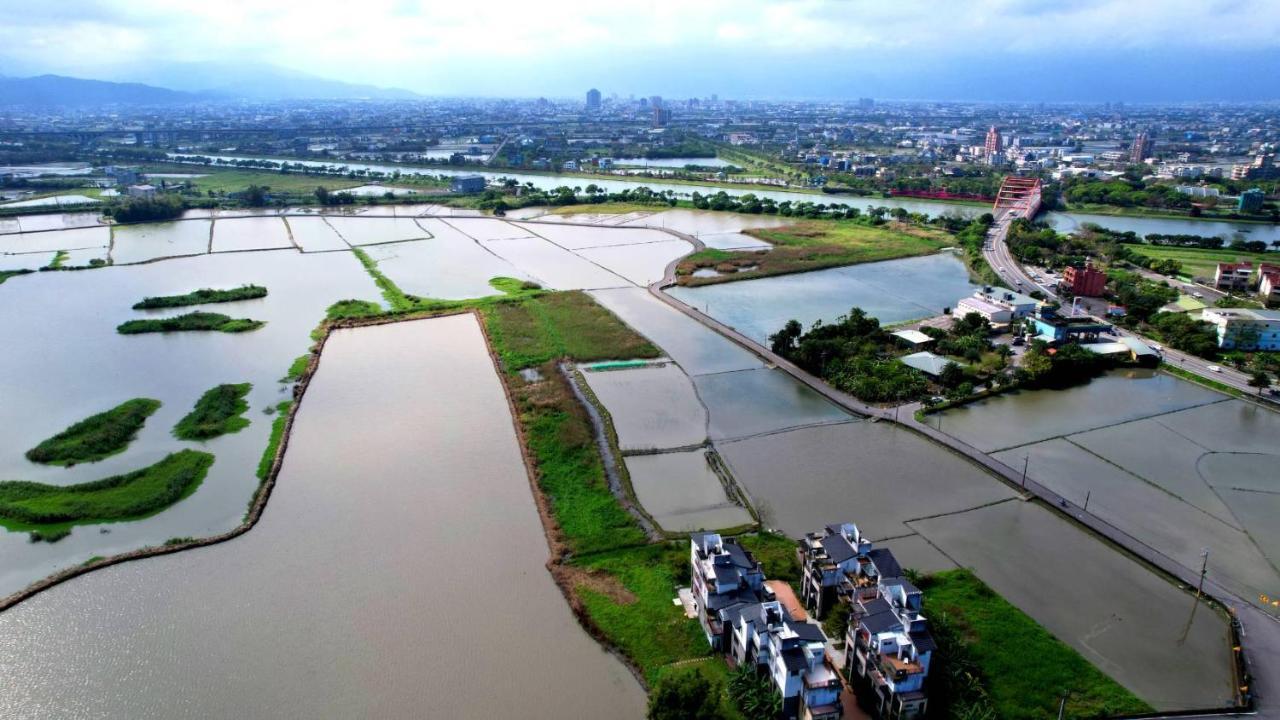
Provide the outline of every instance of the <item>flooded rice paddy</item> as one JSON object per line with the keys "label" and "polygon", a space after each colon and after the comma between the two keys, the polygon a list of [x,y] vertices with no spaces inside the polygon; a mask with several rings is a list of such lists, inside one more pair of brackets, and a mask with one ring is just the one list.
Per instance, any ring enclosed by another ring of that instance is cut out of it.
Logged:
{"label": "flooded rice paddy", "polygon": [[1276,517],[1260,510],[1278,507],[1280,477],[1274,469],[1280,460],[1280,414],[1161,374],[1132,377],[1117,372],[1086,385],[1058,392],[1040,391],[1000,397],[942,414],[942,430],[989,451],[1012,468],[1027,467],[1027,475],[1077,504],[1124,531],[1193,572],[1199,572],[1205,549],[1209,551],[1208,576],[1244,598],[1275,594],[1280,586],[1280,546],[1277,542]]}
{"label": "flooded rice paddy", "polygon": [[915,434],[887,424],[859,421],[821,427],[810,427],[718,444],[723,456],[758,507],[767,506],[770,525],[794,537],[849,518],[855,518],[863,532],[875,539],[899,537],[914,532],[904,524],[911,519],[961,511],[1014,497],[1011,490],[974,465]]}
{"label": "flooded rice paddy", "polygon": [[204,254],[210,251],[213,222],[206,220],[183,220],[174,222],[151,224],[125,225],[111,228],[112,246],[110,256],[114,264],[128,264],[145,262],[158,259]]}
{"label": "flooded rice paddy", "polygon": [[289,228],[281,217],[249,217],[245,218],[219,220],[214,223],[211,252],[223,252],[291,248],[294,247],[289,235]]}
{"label": "flooded rice paddy", "polygon": [[[642,717],[645,694],[623,665],[582,632],[544,567],[548,551],[532,498],[505,397],[474,317],[455,317],[337,332],[331,339],[298,416],[275,492],[259,524],[247,535],[217,546],[108,568],[77,579],[0,614],[0,666],[6,691],[0,698],[0,714],[7,718],[88,717],[175,718],[221,716],[260,717],[405,717],[423,712],[455,717]],[[474,581],[479,566],[502,590]]]}
{"label": "flooded rice paddy", "polygon": [[720,478],[709,463],[706,451],[699,449],[689,451],[627,456],[625,462],[637,499],[660,527],[669,532],[685,532],[746,527],[755,521],[746,509],[730,501]]}
{"label": "flooded rice paddy", "polygon": [[1119,552],[1036,504],[1013,500],[966,512],[915,521],[910,525],[962,566],[972,568],[987,584],[1105,672],[1159,710],[1218,707],[1230,704],[1232,697],[1231,659],[1225,618],[1201,604],[1197,609],[1194,596],[1182,591]]}
{"label": "flooded rice paddy", "polygon": [[[67,484],[90,481],[149,465],[169,453],[194,444],[178,441],[169,432],[203,392],[220,383],[253,382],[247,429],[199,444],[217,457],[206,479],[192,496],[158,514],[140,521],[75,527],[70,536],[54,544],[29,542],[26,533],[0,532],[0,595],[7,595],[55,571],[98,555],[110,555],[178,537],[210,535],[238,525],[257,482],[255,474],[273,418],[262,411],[290,397],[278,379],[311,342],[309,335],[333,301],[346,297],[378,301],[380,292],[350,253],[309,255],[286,251],[207,255],[140,265],[75,272],[41,273],[8,281],[0,289],[0,331],[20,352],[0,352],[0,377],[6,378],[0,417],[0,478]],[[154,398],[164,403],[125,452],[99,462],[64,468],[32,464],[23,456],[26,450],[77,421],[134,397]],[[209,306],[229,315],[267,321],[263,328],[246,334],[182,333],[127,336],[116,333],[117,324],[133,318],[170,316],[190,310],[134,311],[131,306],[146,296],[181,294],[201,287],[232,288],[249,282],[269,288],[267,298]]]}
{"label": "flooded rice paddy", "polygon": [[674,297],[767,346],[769,335],[778,331],[788,320],[797,319],[807,328],[819,319],[830,323],[857,306],[885,324],[893,324],[941,313],[943,309],[972,294],[977,286],[971,282],[962,261],[948,252],[935,255],[895,260],[698,287],[674,287],[668,291]]}
{"label": "flooded rice paddy", "polygon": [[668,363],[647,365],[639,368],[601,371],[584,370],[583,376],[599,401],[609,410],[620,447],[623,451],[686,447],[703,444],[707,437],[707,411],[700,402],[691,381],[677,365]]}
{"label": "flooded rice paddy", "polygon": [[[279,221],[299,249],[210,255],[79,273],[44,273],[0,285],[0,329],[34,351],[0,359],[0,376],[28,378],[0,403],[0,423],[25,430],[0,440],[0,476],[73,483],[140,466],[180,445],[167,432],[202,391],[219,382],[254,381],[249,429],[208,443],[218,460],[197,494],[146,521],[77,529],[57,545],[30,544],[21,533],[0,533],[0,555],[18,559],[0,568],[0,591],[14,590],[69,564],[181,536],[211,534],[237,524],[257,480],[252,476],[270,424],[261,409],[287,397],[287,385],[273,382],[308,344],[307,334],[337,298],[379,299],[380,293],[356,260],[348,251],[339,222],[404,291],[428,297],[459,298],[491,293],[488,274],[525,277],[556,288],[582,288],[671,357],[667,367],[585,373],[627,448],[673,451],[625,457],[638,498],[665,528],[723,527],[751,522],[698,449],[708,437],[767,525],[794,535],[852,519],[897,552],[906,566],[927,570],[966,565],[1095,663],[1160,708],[1219,702],[1226,624],[1207,611],[1196,617],[1185,654],[1143,642],[1147,632],[1165,639],[1173,608],[1191,598],[1062,520],[1051,538],[1015,527],[1006,546],[999,535],[1011,508],[1033,508],[976,466],[906,430],[855,418],[639,287],[663,267],[665,255],[637,249],[672,242],[656,230],[429,217],[426,205],[419,216],[289,216]],[[496,383],[487,355],[465,361],[481,376],[456,382],[469,343],[388,329],[375,340],[336,340],[304,404],[277,491],[260,527],[228,545],[97,571],[0,615],[17,630],[0,634],[0,665],[23,672],[21,707],[65,715],[92,705],[130,716],[200,714],[215,697],[231,707],[341,708],[352,714],[402,714],[433,682],[499,677],[523,690],[529,654],[509,642],[528,638],[567,655],[551,680],[537,676],[515,711],[506,691],[477,694],[490,714],[642,714],[643,696],[632,680],[585,638],[575,656],[572,619],[542,570],[545,543],[521,540],[509,559],[549,636],[492,608],[476,623],[437,622],[485,595],[445,577],[467,577],[474,552],[422,552],[485,530],[485,509],[450,512],[458,503],[489,502],[503,510],[498,527],[527,511],[537,529],[523,469],[483,472],[473,499],[455,479],[502,457],[459,458],[511,431],[505,405],[496,413],[506,430],[453,417],[470,399],[451,400],[442,415],[440,397],[479,392]],[[1215,448],[1168,481],[1185,503],[1224,538],[1247,534],[1254,544],[1274,547],[1274,532],[1256,527],[1274,502],[1249,502],[1267,483],[1194,484],[1199,472],[1257,474],[1252,453],[1272,453],[1275,426],[1197,388],[1153,378],[1146,390],[1110,386],[1100,424],[1062,417],[1064,408],[1091,405],[1059,394],[1024,410],[968,424],[958,414],[946,413],[943,429],[986,440],[993,451],[1057,439],[1107,455],[1128,472],[1134,461],[1107,447],[1097,428],[1136,425],[1149,419],[1125,404],[1148,408],[1168,430]],[[264,329],[241,336],[194,334],[126,338],[113,332],[140,297],[249,283],[267,285],[269,298],[219,306],[216,310],[269,321]],[[970,290],[958,260],[934,255],[942,268],[876,268],[870,281],[831,280],[837,300],[776,290],[772,301],[789,317],[834,317],[888,289],[912,285],[914,296],[888,301],[885,314],[951,304]],[[65,470],[32,466],[20,454],[41,438],[128,397],[156,397],[165,403],[126,453],[98,464]],[[203,227],[206,254],[228,218],[223,216],[126,231],[125,256],[144,257],[189,241],[184,226]],[[1095,571],[1019,572],[1064,547],[1110,574],[1105,581],[1151,595],[1152,617],[1128,622],[1141,608],[1127,589],[1116,599]],[[466,667],[452,665],[402,683],[396,679],[441,657],[400,638],[449,635],[456,626],[473,632],[444,641],[452,646],[480,643]],[[567,692],[555,683],[584,672],[605,674],[590,683],[600,698]],[[764,326],[767,306],[749,291],[743,318]],[[69,662],[47,648],[68,646],[67,634],[88,644]],[[162,690],[121,696],[101,690],[132,682]],[[158,703],[201,678],[176,711]],[[356,647],[338,661],[315,648]],[[543,606],[535,584],[544,580],[555,601]],[[326,619],[277,609],[316,606]],[[350,571],[335,572],[334,558],[357,558]],[[272,218],[256,218],[267,236],[278,238]],[[282,588],[280,577],[316,578]],[[1192,668],[1208,679],[1188,688]],[[1077,589],[1081,576],[1095,583],[1087,594]],[[509,495],[514,471],[522,494]],[[155,588],[141,602],[136,588]]]}

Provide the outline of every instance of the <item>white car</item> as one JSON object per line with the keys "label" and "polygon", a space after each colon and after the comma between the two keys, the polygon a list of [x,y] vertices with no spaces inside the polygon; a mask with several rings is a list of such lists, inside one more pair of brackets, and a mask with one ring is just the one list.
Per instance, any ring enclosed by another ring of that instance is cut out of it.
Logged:
{"label": "white car", "polygon": [[1219,366],[1215,365],[1208,365],[1207,370],[1214,373],[1221,373],[1223,369]]}

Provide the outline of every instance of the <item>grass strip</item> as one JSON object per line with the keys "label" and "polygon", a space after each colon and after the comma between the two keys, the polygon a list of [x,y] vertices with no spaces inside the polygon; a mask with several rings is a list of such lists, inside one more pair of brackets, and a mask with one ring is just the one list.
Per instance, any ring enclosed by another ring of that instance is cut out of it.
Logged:
{"label": "grass strip", "polygon": [[[1100,717],[1151,712],[1152,708],[1109,677],[985,585],[968,570],[958,569],[922,577],[918,584],[924,596],[924,610],[939,641],[941,666],[930,671],[943,686],[931,699],[931,704],[972,705],[989,703],[995,717],[1012,719],[1056,717],[1060,699],[1068,693],[1067,714],[1072,717]],[[972,689],[975,678],[982,691]]]}
{"label": "grass strip", "polygon": [[221,303],[266,297],[268,292],[265,287],[254,285],[246,285],[228,290],[200,289],[181,295],[147,297],[132,306],[134,310],[167,308],[216,303]]}
{"label": "grass strip", "polygon": [[72,465],[84,462],[95,462],[123,451],[134,438],[145,422],[162,404],[157,400],[144,398],[134,398],[103,412],[93,415],[70,426],[61,432],[43,441],[26,453],[27,459],[33,462],[54,465]]}
{"label": "grass strip", "polygon": [[86,483],[64,486],[22,481],[0,482],[0,523],[11,530],[37,530],[48,533],[71,525],[137,519],[157,513],[191,494],[203,480],[214,460],[214,455],[193,450],[183,450],[169,455],[155,464],[133,472]]}
{"label": "grass strip", "polygon": [[253,386],[249,382],[239,384],[221,384],[205,392],[197,401],[192,411],[181,419],[174,428],[173,433],[176,437],[186,440],[206,440],[225,434],[237,432],[248,426],[251,422],[242,416],[248,409],[248,404],[245,398]]}
{"label": "grass strip", "polygon": [[1236,388],[1186,370],[1182,368],[1165,363],[1159,367],[1162,371],[1180,378],[1212,389],[1237,398],[1250,398],[1254,396]]}
{"label": "grass strip", "polygon": [[241,318],[235,319],[221,313],[193,312],[171,318],[130,320],[118,326],[117,331],[121,334],[163,333],[185,331],[212,331],[235,333],[251,331],[263,327],[266,322]]}
{"label": "grass strip", "polygon": [[288,414],[293,401],[284,401],[276,406],[276,416],[272,423],[269,441],[259,462],[256,475],[259,479],[265,481],[269,474],[278,448],[283,438],[284,432],[288,419]]}

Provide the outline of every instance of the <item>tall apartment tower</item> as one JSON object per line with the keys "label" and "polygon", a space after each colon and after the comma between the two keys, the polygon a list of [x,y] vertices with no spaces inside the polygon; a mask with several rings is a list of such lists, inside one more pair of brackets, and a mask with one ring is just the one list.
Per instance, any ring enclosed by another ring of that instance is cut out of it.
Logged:
{"label": "tall apartment tower", "polygon": [[586,110],[599,110],[601,105],[601,94],[598,89],[592,88],[586,92]]}
{"label": "tall apartment tower", "polygon": [[997,127],[993,125],[989,129],[986,135],[985,144],[985,152],[988,157],[993,156],[1003,151],[1002,137]]}
{"label": "tall apartment tower", "polygon": [[1151,139],[1146,131],[1141,131],[1136,136],[1131,147],[1129,159],[1131,163],[1139,164],[1152,155],[1154,147],[1154,141]]}

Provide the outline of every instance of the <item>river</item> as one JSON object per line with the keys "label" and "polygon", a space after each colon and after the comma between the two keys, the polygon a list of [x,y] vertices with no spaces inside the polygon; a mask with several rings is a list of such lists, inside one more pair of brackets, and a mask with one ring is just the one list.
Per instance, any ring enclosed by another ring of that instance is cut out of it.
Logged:
{"label": "river", "polygon": [[[972,217],[986,211],[985,207],[900,198],[860,197],[851,195],[823,194],[763,186],[722,186],[655,182],[648,179],[637,180],[604,178],[591,176],[534,174],[473,168],[430,167],[389,164],[374,164],[287,160],[291,163],[312,167],[340,166],[355,170],[408,174],[452,176],[478,174],[490,179],[511,178],[522,184],[529,183],[540,189],[550,189],[562,186],[581,187],[592,184],[611,192],[644,186],[659,192],[671,191],[684,198],[695,192],[713,194],[723,191],[736,196],[750,193],[777,201],[836,203],[864,209],[879,206],[905,209],[910,212],[935,216],[951,214]],[[1280,225],[1168,218],[1100,215],[1068,212],[1050,212],[1043,218],[1059,231],[1070,232],[1086,222],[1121,231],[1133,230],[1141,236],[1152,233],[1171,234],[1214,235],[1229,239],[1239,232],[1249,239],[1270,241],[1280,239]],[[208,156],[228,161],[263,159],[229,155]],[[176,161],[193,156],[170,154]]]}

